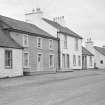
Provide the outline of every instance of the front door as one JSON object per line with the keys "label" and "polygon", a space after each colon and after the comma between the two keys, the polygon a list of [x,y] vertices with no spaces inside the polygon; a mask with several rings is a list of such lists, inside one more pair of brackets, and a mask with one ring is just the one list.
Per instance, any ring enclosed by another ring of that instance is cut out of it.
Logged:
{"label": "front door", "polygon": [[37,69],[38,71],[42,71],[42,54],[38,54],[37,59]]}
{"label": "front door", "polygon": [[87,56],[82,56],[82,65],[83,69],[87,69]]}

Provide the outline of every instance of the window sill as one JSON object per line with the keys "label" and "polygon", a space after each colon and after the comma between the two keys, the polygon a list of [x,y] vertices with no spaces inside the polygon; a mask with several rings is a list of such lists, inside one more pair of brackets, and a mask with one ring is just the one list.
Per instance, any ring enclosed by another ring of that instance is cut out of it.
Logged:
{"label": "window sill", "polygon": [[9,66],[5,66],[5,69],[11,69],[13,68]]}
{"label": "window sill", "polygon": [[26,69],[30,69],[32,67],[28,66],[25,66],[22,68]]}
{"label": "window sill", "polygon": [[23,47],[28,48],[30,46],[26,45],[28,46],[24,45],[23,46]]}
{"label": "window sill", "polygon": [[38,47],[36,48],[42,50],[42,47]]}
{"label": "window sill", "polygon": [[55,49],[52,48],[50,48],[48,49],[53,51]]}

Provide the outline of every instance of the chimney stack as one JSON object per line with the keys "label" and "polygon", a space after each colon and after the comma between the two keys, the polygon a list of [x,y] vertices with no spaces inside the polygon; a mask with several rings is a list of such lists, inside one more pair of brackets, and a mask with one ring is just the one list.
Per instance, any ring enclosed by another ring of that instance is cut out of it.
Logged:
{"label": "chimney stack", "polygon": [[64,16],[59,16],[61,17],[57,17],[53,18],[53,21],[56,22],[61,25],[65,27],[65,23]]}
{"label": "chimney stack", "polygon": [[40,8],[35,8],[37,9],[31,9],[33,10],[29,13],[26,13],[25,16],[27,22],[31,22],[35,21],[36,17],[38,19],[39,18],[40,20],[43,16],[43,13]]}

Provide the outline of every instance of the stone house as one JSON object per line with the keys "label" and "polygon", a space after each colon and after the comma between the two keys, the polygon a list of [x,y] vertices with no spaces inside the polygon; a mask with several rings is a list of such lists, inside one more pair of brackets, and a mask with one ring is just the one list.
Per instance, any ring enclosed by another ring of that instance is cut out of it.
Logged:
{"label": "stone house", "polygon": [[4,16],[0,16],[0,23],[3,30],[7,32],[12,39],[17,43],[24,48],[22,55],[22,60],[20,62],[22,63],[24,72],[27,73],[32,74],[30,73],[49,72],[55,72],[58,68],[58,39],[49,34],[36,26],[32,24],[10,18]]}
{"label": "stone house", "polygon": [[82,37],[71,30],[67,27],[66,28],[64,17],[62,16],[63,17],[54,18],[54,20],[49,19],[44,17],[44,15],[42,11],[41,12],[40,8],[36,8],[38,9],[34,10],[30,13],[25,14],[26,20],[29,23],[35,24],[36,25],[53,36],[60,39],[59,48],[59,62],[60,62],[59,66],[62,71],[71,71],[73,69],[82,69]]}

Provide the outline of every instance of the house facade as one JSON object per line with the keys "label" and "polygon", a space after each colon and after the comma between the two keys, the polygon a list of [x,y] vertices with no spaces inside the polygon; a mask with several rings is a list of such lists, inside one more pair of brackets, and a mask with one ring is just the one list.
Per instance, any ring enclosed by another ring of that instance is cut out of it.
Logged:
{"label": "house facade", "polygon": [[56,18],[55,17],[54,21],[50,20],[46,18],[44,18],[43,13],[40,9],[41,8],[37,8],[35,12],[35,10],[32,11],[32,13],[28,13],[24,16],[26,16],[26,21],[29,23],[35,24],[36,25],[45,31],[49,33],[55,37],[60,39],[59,48],[59,57],[60,55],[59,60],[60,64],[59,65],[61,70],[68,71],[70,71],[72,69],[82,69],[82,37],[75,33],[65,26],[64,17]]}
{"label": "house facade", "polygon": [[21,21],[9,18],[2,16],[0,16],[1,22],[4,30],[7,31],[7,32],[14,41],[24,48],[23,50],[22,57],[22,63],[24,72],[29,74],[33,73],[46,72],[56,72],[56,71],[58,68],[58,39],[52,36],[46,32],[35,26],[36,25],[31,24]]}
{"label": "house facade", "polygon": [[82,47],[82,69],[84,70],[89,69],[93,69],[94,67],[94,55],[90,52],[84,47]]}
{"label": "house facade", "polygon": [[12,77],[21,76],[23,75],[23,71],[22,58],[22,54],[23,50],[22,46],[21,46],[15,42],[15,41],[10,38],[9,34],[7,34],[0,26],[0,78],[8,77]]}
{"label": "house facade", "polygon": [[93,54],[94,54],[94,67],[97,68],[101,69],[105,69],[105,47],[101,47],[95,46],[94,45],[93,41],[91,39],[87,39],[86,43],[84,44],[86,44],[86,48]]}

